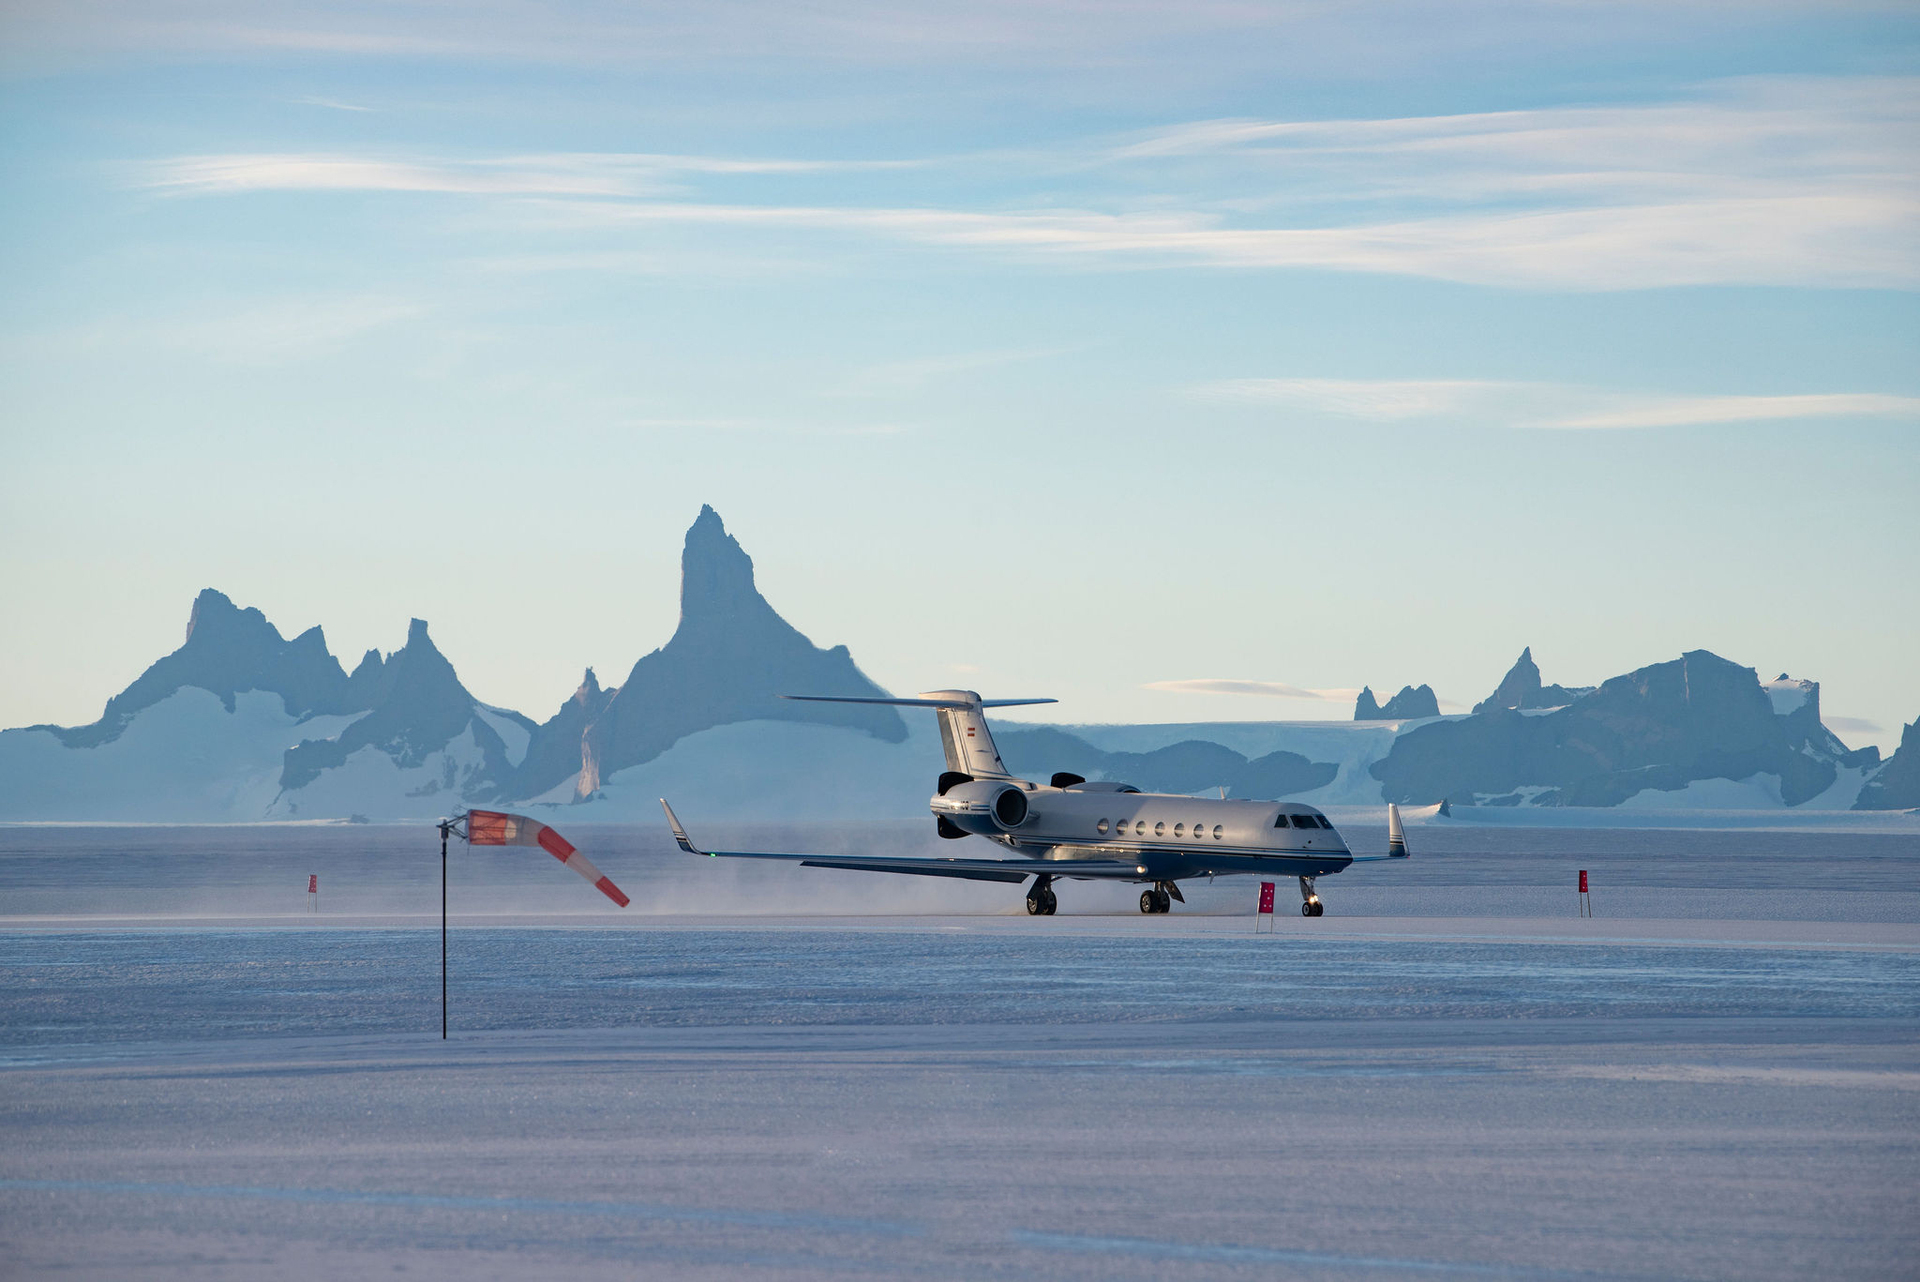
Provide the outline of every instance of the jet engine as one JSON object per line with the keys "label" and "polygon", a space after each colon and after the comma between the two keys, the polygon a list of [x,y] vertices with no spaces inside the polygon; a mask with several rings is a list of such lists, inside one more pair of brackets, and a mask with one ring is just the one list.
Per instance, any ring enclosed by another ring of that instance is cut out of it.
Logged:
{"label": "jet engine", "polygon": [[946,791],[930,800],[930,809],[934,815],[962,831],[976,835],[991,836],[1017,829],[1028,818],[1028,802],[1024,789],[1012,783],[989,780],[972,780],[950,786]]}

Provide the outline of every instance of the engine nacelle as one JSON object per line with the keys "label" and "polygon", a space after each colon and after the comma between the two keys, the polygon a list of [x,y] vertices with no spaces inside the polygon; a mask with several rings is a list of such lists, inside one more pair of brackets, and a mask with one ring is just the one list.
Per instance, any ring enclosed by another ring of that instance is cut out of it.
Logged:
{"label": "engine nacelle", "polygon": [[969,833],[990,836],[1013,831],[1027,820],[1029,811],[1027,795],[1020,786],[1002,781],[973,780],[951,786],[946,792],[931,799],[929,805],[934,815]]}

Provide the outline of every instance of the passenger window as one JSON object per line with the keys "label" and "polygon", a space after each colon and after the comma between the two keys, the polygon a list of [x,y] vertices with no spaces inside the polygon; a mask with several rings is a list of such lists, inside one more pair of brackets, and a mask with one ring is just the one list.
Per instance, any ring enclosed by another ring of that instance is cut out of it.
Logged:
{"label": "passenger window", "polygon": [[1134,825],[1134,832],[1136,836],[1144,836],[1146,832],[1146,825],[1145,821],[1136,821]]}
{"label": "passenger window", "polygon": [[1164,836],[1166,827],[1165,822],[1156,822],[1154,826],[1154,836],[1159,837]]}
{"label": "passenger window", "polygon": [[1176,823],[1174,827],[1174,836],[1178,839],[1184,837],[1184,823]]}
{"label": "passenger window", "polygon": [[1109,829],[1109,824],[1107,819],[1103,817],[1098,820],[1096,827],[1098,833],[1103,835],[1107,833]]}
{"label": "passenger window", "polygon": [[1212,836],[1215,840],[1219,840],[1222,835],[1222,826],[1215,824],[1212,830]]}

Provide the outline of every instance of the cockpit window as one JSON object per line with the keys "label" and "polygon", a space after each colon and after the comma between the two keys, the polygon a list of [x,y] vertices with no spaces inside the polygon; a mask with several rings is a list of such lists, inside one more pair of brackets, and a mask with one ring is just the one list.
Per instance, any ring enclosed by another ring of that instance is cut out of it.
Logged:
{"label": "cockpit window", "polygon": [[1329,830],[1333,830],[1333,826],[1328,818],[1323,815],[1316,816],[1319,827]]}
{"label": "cockpit window", "polygon": [[1295,814],[1291,818],[1293,826],[1302,829],[1313,829],[1318,827],[1314,817],[1309,815]]}

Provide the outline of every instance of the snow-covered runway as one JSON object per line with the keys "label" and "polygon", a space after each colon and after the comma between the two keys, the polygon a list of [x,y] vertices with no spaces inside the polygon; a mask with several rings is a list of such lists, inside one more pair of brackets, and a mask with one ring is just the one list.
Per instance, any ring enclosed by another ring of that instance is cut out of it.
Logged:
{"label": "snow-covered runway", "polygon": [[654,919],[636,930],[574,921],[455,922],[454,1038],[438,1040],[437,922],[16,922],[0,934],[0,1027],[11,1067],[0,1075],[0,1255],[10,1276],[153,1277],[830,1277],[1908,1277],[1920,1238],[1920,930],[1900,923],[1587,922],[1566,918],[1285,920],[1275,937],[1249,935],[1244,918],[879,918],[810,922]]}

